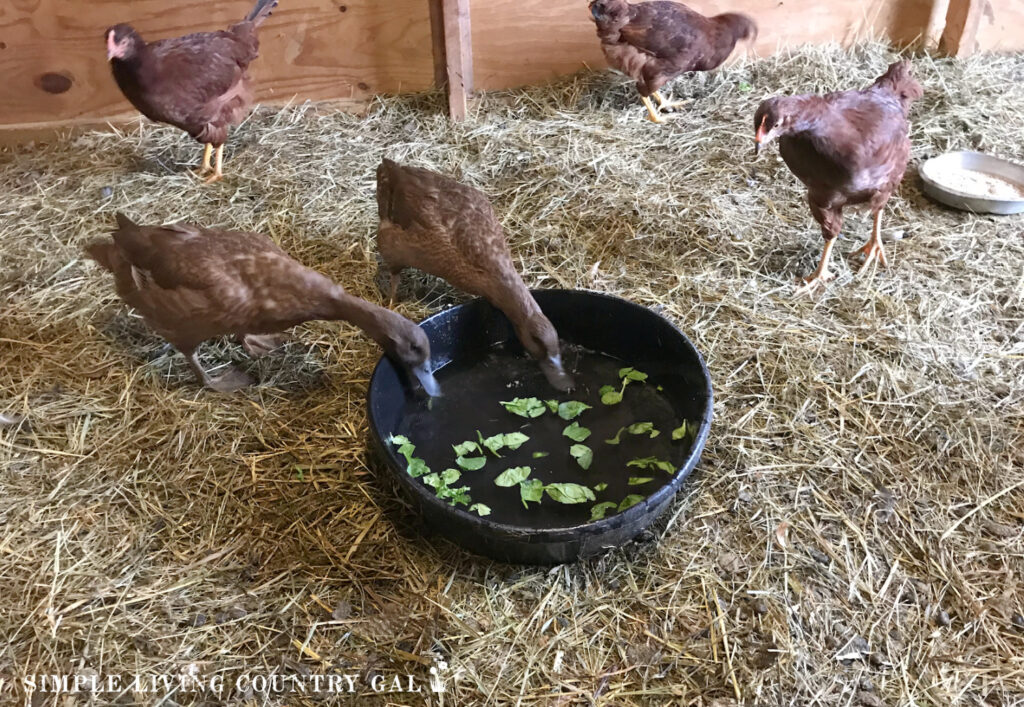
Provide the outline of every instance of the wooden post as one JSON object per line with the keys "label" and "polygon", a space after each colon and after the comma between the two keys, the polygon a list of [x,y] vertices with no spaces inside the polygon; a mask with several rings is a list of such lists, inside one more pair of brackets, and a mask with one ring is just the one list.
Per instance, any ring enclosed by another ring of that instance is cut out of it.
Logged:
{"label": "wooden post", "polygon": [[971,55],[975,50],[977,43],[977,34],[985,7],[986,0],[949,0],[949,8],[940,47],[949,56],[964,57]]}
{"label": "wooden post", "polygon": [[450,118],[457,121],[464,120],[467,112],[467,100],[473,88],[473,71],[469,0],[429,0],[434,58],[435,82],[438,86],[447,85]]}

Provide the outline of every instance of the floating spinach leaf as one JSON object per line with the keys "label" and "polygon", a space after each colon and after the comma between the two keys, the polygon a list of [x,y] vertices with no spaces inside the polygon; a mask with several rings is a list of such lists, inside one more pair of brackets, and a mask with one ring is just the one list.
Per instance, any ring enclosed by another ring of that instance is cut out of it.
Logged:
{"label": "floating spinach leaf", "polygon": [[431,473],[423,477],[423,481],[426,485],[430,486],[436,490],[441,486],[441,482],[440,475],[436,473]]}
{"label": "floating spinach leaf", "polygon": [[461,478],[461,473],[455,469],[449,468],[440,473],[440,478],[441,482],[446,485],[449,485]]}
{"label": "floating spinach leaf", "polygon": [[423,459],[413,457],[408,460],[407,473],[414,478],[417,478],[430,472],[430,470]]}
{"label": "floating spinach leaf", "polygon": [[605,440],[605,443],[611,445],[616,445],[620,444],[621,440],[621,434],[627,429],[624,427],[620,427],[616,434],[613,438]]}
{"label": "floating spinach leaf", "polygon": [[554,483],[545,486],[544,490],[551,498],[557,502],[565,504],[577,504],[596,500],[594,493],[590,488],[578,484],[570,483]]}
{"label": "floating spinach leaf", "polygon": [[475,503],[469,507],[469,511],[477,513],[480,516],[486,516],[491,514],[491,510],[489,506],[481,503]]}
{"label": "floating spinach leaf", "polygon": [[499,434],[483,439],[481,445],[495,455],[499,457],[502,456],[498,453],[505,445],[505,434]]}
{"label": "floating spinach leaf", "polygon": [[617,510],[621,512],[639,503],[644,500],[644,496],[632,494],[625,497],[619,504]]}
{"label": "floating spinach leaf", "polygon": [[607,385],[602,387],[599,391],[602,403],[609,406],[617,404],[621,402],[623,398],[622,392],[609,385]]}
{"label": "floating spinach leaf", "polygon": [[570,447],[570,454],[577,462],[582,469],[587,470],[591,465],[593,458],[593,453],[590,447],[582,444],[575,444]]}
{"label": "floating spinach leaf", "polygon": [[596,484],[593,488],[595,492],[601,492],[607,489],[608,485],[607,483],[603,482]]}
{"label": "floating spinach leaf", "polygon": [[486,463],[486,457],[463,457],[459,456],[456,460],[457,465],[468,471],[475,471],[483,468]]}
{"label": "floating spinach leaf", "polygon": [[688,425],[686,420],[683,420],[680,426],[673,431],[671,436],[673,441],[684,439],[687,435],[687,429]]}
{"label": "floating spinach leaf", "polygon": [[466,505],[470,504],[472,500],[469,494],[469,486],[456,489],[452,489],[447,487],[443,487],[438,490],[438,497],[445,500],[448,500],[450,505]]}
{"label": "floating spinach leaf", "polygon": [[527,466],[517,467],[508,469],[500,474],[495,480],[495,484],[500,487],[511,487],[519,484],[530,476],[531,468]]}
{"label": "floating spinach leaf", "polygon": [[653,423],[648,421],[649,422],[642,422],[634,423],[627,427],[627,431],[631,434],[638,435],[647,433],[651,439],[657,437],[660,433],[656,428],[655,430]]}
{"label": "floating spinach leaf", "polygon": [[516,450],[531,438],[521,432],[514,432],[503,435],[504,441],[504,445],[511,450]]}
{"label": "floating spinach leaf", "polygon": [[402,435],[392,435],[389,439],[390,443],[396,446],[408,445],[412,442],[406,437]]}
{"label": "floating spinach leaf", "polygon": [[460,457],[464,457],[474,452],[482,452],[479,443],[475,441],[466,441],[457,445],[453,445],[453,449],[456,455]]}
{"label": "floating spinach leaf", "polygon": [[544,401],[550,412],[554,413],[558,412],[559,404],[557,400],[548,400]]}
{"label": "floating spinach leaf", "polygon": [[618,374],[620,378],[627,379],[631,381],[641,382],[646,381],[648,377],[646,373],[641,372],[631,367],[627,367],[619,370]]}
{"label": "floating spinach leaf", "polygon": [[577,401],[569,401],[558,404],[557,413],[562,419],[568,421],[572,420],[580,415],[586,410],[591,409],[591,406],[585,404]]}
{"label": "floating spinach leaf", "polygon": [[532,453],[532,458],[536,459],[543,458],[549,456],[549,452],[540,451],[536,451]]}
{"label": "floating spinach leaf", "polygon": [[654,480],[653,477],[630,477],[628,480],[628,485],[631,486],[643,485],[648,483]]}
{"label": "floating spinach leaf", "polygon": [[617,504],[613,502],[609,502],[605,501],[594,505],[591,510],[591,521],[601,520],[605,518],[608,511],[617,509]]}
{"label": "floating spinach leaf", "polygon": [[529,507],[527,502],[541,502],[544,490],[544,485],[542,481],[538,479],[530,479],[520,483],[520,489],[521,497],[524,507]]}
{"label": "floating spinach leaf", "polygon": [[544,413],[546,408],[544,403],[534,397],[529,398],[516,398],[511,401],[501,402],[507,411],[525,418],[534,418],[538,417]]}
{"label": "floating spinach leaf", "polygon": [[643,469],[657,469],[673,475],[676,471],[675,466],[669,461],[663,460],[653,457],[638,458],[627,462],[627,466]]}
{"label": "floating spinach leaf", "polygon": [[567,437],[572,440],[578,442],[583,442],[591,435],[591,431],[587,428],[581,426],[575,421],[563,430],[563,436]]}

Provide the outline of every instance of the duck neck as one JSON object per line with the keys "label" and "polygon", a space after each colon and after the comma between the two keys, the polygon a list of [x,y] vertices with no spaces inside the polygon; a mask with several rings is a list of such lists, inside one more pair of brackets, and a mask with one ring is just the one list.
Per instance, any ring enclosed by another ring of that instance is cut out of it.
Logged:
{"label": "duck neck", "polygon": [[324,319],[347,321],[360,329],[370,338],[387,350],[389,349],[390,336],[388,334],[391,322],[397,315],[385,308],[371,303],[361,298],[349,294],[340,287],[335,286],[328,301]]}
{"label": "duck neck", "polygon": [[496,295],[491,298],[492,303],[502,311],[516,327],[517,329],[523,325],[534,315],[540,313],[540,307],[520,277],[516,276],[513,282],[505,282]]}

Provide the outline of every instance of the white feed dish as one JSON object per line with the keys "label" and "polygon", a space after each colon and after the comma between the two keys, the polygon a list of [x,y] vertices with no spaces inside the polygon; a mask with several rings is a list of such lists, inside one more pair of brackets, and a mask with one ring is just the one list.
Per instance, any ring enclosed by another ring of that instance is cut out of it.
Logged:
{"label": "white feed dish", "polygon": [[1024,166],[978,152],[964,151],[944,154],[926,161],[920,169],[925,191],[931,197],[954,208],[983,213],[1012,214],[1024,211]]}

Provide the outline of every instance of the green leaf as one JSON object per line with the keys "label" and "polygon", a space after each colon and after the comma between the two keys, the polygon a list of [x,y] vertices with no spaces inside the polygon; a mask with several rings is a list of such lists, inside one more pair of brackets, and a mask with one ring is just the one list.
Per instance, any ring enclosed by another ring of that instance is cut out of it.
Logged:
{"label": "green leaf", "polygon": [[504,445],[511,450],[516,450],[531,438],[521,432],[514,432],[512,433],[508,433],[503,436]]}
{"label": "green leaf", "polygon": [[468,471],[475,471],[483,468],[486,463],[486,457],[463,457],[459,456],[456,460],[457,465]]}
{"label": "green leaf", "polygon": [[602,403],[609,406],[617,404],[621,402],[623,398],[622,392],[610,386],[604,386],[600,392]]}
{"label": "green leaf", "polygon": [[453,449],[456,455],[460,457],[464,457],[474,452],[482,452],[479,443],[475,441],[466,441],[457,445],[453,445]]}
{"label": "green leaf", "polygon": [[500,457],[501,455],[497,453],[505,446],[505,434],[499,434],[482,440],[481,445],[490,451],[496,456]]}
{"label": "green leaf", "polygon": [[650,457],[638,458],[627,462],[627,466],[644,469],[657,469],[673,475],[676,470],[675,466],[669,461],[660,459],[654,456]]}
{"label": "green leaf", "polygon": [[439,474],[435,473],[431,473],[423,477],[423,482],[427,485],[433,487],[436,491],[441,485],[441,480]]}
{"label": "green leaf", "polygon": [[546,408],[544,403],[534,397],[529,398],[516,398],[511,401],[505,401],[501,402],[507,411],[525,418],[534,418],[538,417],[544,413]]}
{"label": "green leaf", "polygon": [[620,378],[632,381],[642,382],[647,380],[648,376],[647,374],[630,367],[619,369],[618,374]]}
{"label": "green leaf", "polygon": [[673,441],[683,439],[687,436],[688,428],[688,424],[686,420],[683,420],[680,426],[673,431],[671,436]]}
{"label": "green leaf", "polygon": [[609,502],[605,501],[594,505],[591,510],[591,521],[594,521],[604,519],[609,510],[613,510],[617,508],[617,504],[613,502]]}
{"label": "green leaf", "polygon": [[441,472],[440,478],[444,485],[449,485],[461,478],[461,472],[453,468],[449,468]]}
{"label": "green leaf", "polygon": [[578,442],[583,442],[591,435],[591,431],[588,428],[582,427],[575,421],[563,430],[563,436],[567,437],[572,440]]}
{"label": "green leaf", "polygon": [[511,487],[516,485],[528,478],[531,472],[531,468],[527,466],[517,467],[508,469],[500,474],[494,481],[495,485],[502,487]]}
{"label": "green leaf", "polygon": [[535,459],[543,458],[549,456],[549,452],[539,451],[535,451],[537,452],[533,452],[532,457]]}
{"label": "green leaf", "polygon": [[648,483],[654,480],[653,477],[630,477],[628,480],[628,485],[631,486],[643,485]]}
{"label": "green leaf", "polygon": [[644,500],[645,496],[634,494],[632,494],[625,497],[619,504],[617,508],[618,512],[622,512]]}
{"label": "green leaf", "polygon": [[592,490],[588,487],[572,483],[553,483],[544,487],[545,491],[554,501],[565,504],[577,504],[597,500]]}
{"label": "green leaf", "polygon": [[401,446],[411,444],[411,441],[406,437],[402,435],[392,435],[389,439],[389,443],[390,443],[396,446]]}
{"label": "green leaf", "polygon": [[596,484],[593,488],[595,492],[602,492],[608,488],[608,484],[604,482]]}
{"label": "green leaf", "polygon": [[557,400],[548,400],[544,402],[548,408],[552,413],[556,413],[558,410],[559,404]]}
{"label": "green leaf", "polygon": [[398,453],[406,458],[407,462],[411,461],[412,455],[415,450],[416,446],[410,443],[406,443],[399,447]]}
{"label": "green leaf", "polygon": [[417,458],[412,458],[408,460],[407,473],[414,478],[422,476],[429,473],[430,470],[423,459]]}
{"label": "green leaf", "polygon": [[648,421],[649,422],[640,422],[631,424],[627,429],[630,434],[637,435],[648,433],[652,439],[658,436],[660,433],[656,428],[655,430],[653,423]]}
{"label": "green leaf", "polygon": [[572,420],[580,415],[586,410],[591,409],[591,406],[585,404],[577,401],[569,401],[560,404],[557,410],[559,417],[567,421]]}
{"label": "green leaf", "polygon": [[468,492],[469,486],[456,489],[445,488],[438,492],[438,497],[449,500],[449,504],[453,506],[460,505],[468,505],[472,500]]}
{"label": "green leaf", "polygon": [[477,513],[480,516],[487,516],[491,514],[491,510],[490,507],[482,503],[475,503],[469,507],[469,511]]}
{"label": "green leaf", "polygon": [[738,87],[739,91],[746,93],[751,91],[753,87],[750,83],[744,81],[739,83]]}
{"label": "green leaf", "polygon": [[591,465],[593,458],[593,453],[590,447],[582,444],[575,444],[570,447],[570,454],[577,462],[582,469],[587,470]]}
{"label": "green leaf", "polygon": [[618,431],[614,437],[610,439],[605,440],[606,444],[612,445],[616,445],[620,444],[621,440],[621,434],[627,429],[624,427],[620,427]]}
{"label": "green leaf", "polygon": [[524,507],[528,507],[528,502],[541,502],[544,490],[544,486],[542,481],[538,479],[530,479],[520,483],[520,489],[521,497]]}

